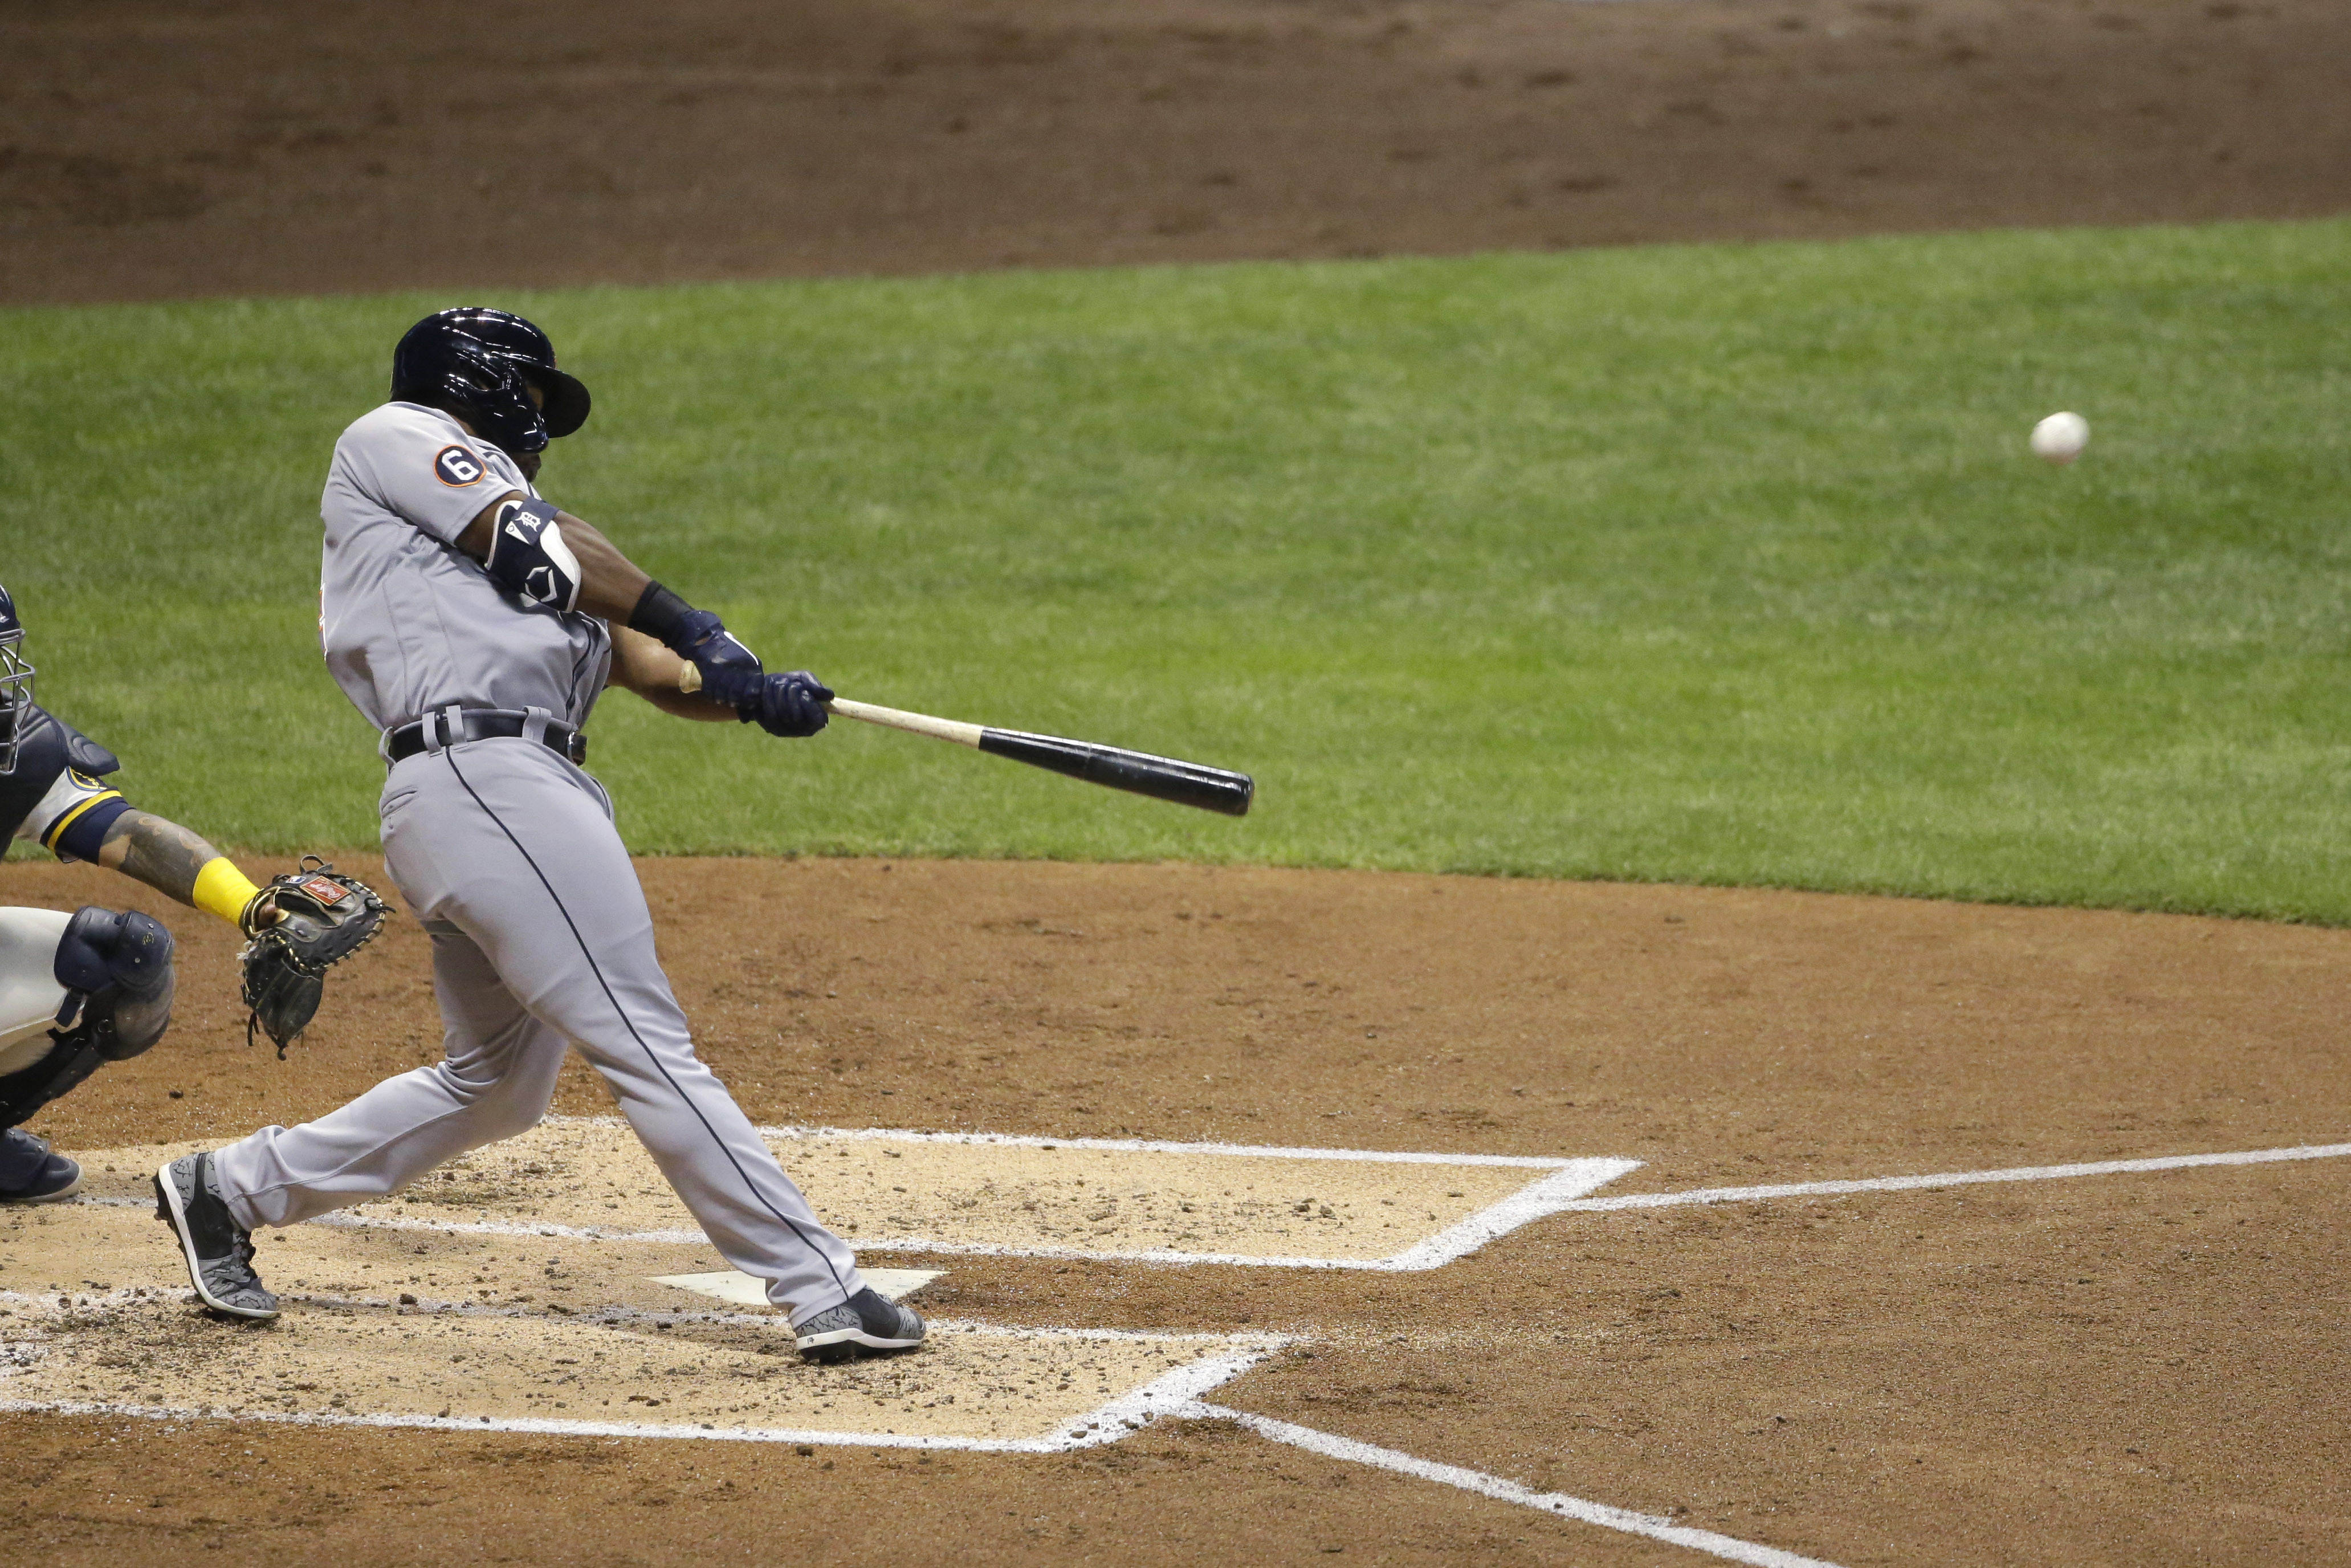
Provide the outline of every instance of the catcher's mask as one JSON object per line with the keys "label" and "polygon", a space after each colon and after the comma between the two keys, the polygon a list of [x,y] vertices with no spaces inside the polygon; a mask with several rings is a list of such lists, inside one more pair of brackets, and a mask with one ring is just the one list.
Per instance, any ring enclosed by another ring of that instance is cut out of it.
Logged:
{"label": "catcher's mask", "polygon": [[4,587],[0,587],[0,776],[14,771],[20,736],[30,718],[36,668],[22,656],[23,628],[11,596]]}
{"label": "catcher's mask", "polygon": [[[410,329],[394,350],[391,397],[444,409],[464,419],[477,434],[518,459],[544,451],[549,441],[576,432],[588,417],[591,398],[582,382],[558,369],[550,339],[533,323],[510,312],[485,307],[462,307],[436,312]],[[539,392],[544,406],[534,404],[529,391]]]}

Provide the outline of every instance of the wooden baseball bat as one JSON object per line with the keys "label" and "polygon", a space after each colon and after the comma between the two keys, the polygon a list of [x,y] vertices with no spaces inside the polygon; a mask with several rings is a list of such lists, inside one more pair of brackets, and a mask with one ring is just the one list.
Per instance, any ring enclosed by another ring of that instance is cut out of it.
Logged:
{"label": "wooden baseball bat", "polygon": [[[1249,775],[1087,741],[991,727],[836,697],[825,706],[832,715],[941,739],[1093,783],[1237,817],[1247,815],[1253,800],[1254,783]],[[689,694],[701,689],[700,671],[687,663],[678,676],[679,690]]]}

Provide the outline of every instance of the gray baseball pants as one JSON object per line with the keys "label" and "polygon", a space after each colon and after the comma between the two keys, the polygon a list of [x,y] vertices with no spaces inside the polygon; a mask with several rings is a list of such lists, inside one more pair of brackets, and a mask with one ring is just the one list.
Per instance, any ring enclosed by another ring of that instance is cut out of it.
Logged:
{"label": "gray baseball pants", "polygon": [[455,1155],[534,1127],[549,1107],[569,1040],[603,1075],[637,1136],[720,1253],[739,1270],[768,1281],[768,1298],[799,1323],[863,1289],[850,1247],[822,1226],[725,1087],[695,1055],[686,1020],[657,961],[651,915],[600,784],[551,748],[525,738],[491,738],[426,751],[392,767],[381,801],[387,866],[434,941],[435,991],[444,1022],[444,1060],[386,1081],[330,1114],[296,1127],[269,1126],[216,1154],[218,1179],[234,1218],[248,1228],[289,1225],[393,1192]]}

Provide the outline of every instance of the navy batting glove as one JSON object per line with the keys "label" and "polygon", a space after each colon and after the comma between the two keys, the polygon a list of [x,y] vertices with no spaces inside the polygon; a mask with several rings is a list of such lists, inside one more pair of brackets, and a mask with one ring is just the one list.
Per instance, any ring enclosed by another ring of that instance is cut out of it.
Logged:
{"label": "navy batting glove", "polygon": [[759,658],[726,631],[716,613],[691,610],[680,617],[674,649],[700,671],[704,695],[726,706],[739,706],[757,699],[758,683],[763,670]]}
{"label": "navy batting glove", "polygon": [[807,737],[825,728],[830,716],[824,706],[836,695],[811,674],[804,671],[764,675],[757,702],[739,707],[740,716],[747,722],[756,719],[770,735],[789,737]]}

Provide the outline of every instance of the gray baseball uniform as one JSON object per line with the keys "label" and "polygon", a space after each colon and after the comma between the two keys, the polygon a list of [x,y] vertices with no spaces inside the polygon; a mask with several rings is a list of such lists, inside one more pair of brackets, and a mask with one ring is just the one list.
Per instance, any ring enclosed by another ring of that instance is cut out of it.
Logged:
{"label": "gray baseball uniform", "polygon": [[509,490],[537,495],[507,455],[430,407],[392,402],[355,421],[338,444],[323,499],[322,640],[334,678],[370,721],[387,732],[429,715],[461,709],[522,710],[537,733],[444,743],[443,732],[391,768],[380,803],[388,869],[434,939],[435,989],[444,1022],[444,1061],[387,1081],[329,1115],[294,1128],[266,1127],[214,1156],[221,1192],[239,1225],[287,1225],[392,1192],[459,1153],[531,1128],[547,1110],[569,1039],[601,1074],[666,1178],[729,1263],[768,1282],[768,1296],[799,1324],[863,1290],[850,1248],[821,1225],[726,1089],[694,1053],[688,1026],[657,960],[649,909],[598,781],[539,738],[548,724],[584,725],[610,671],[610,635],[602,621],[530,603],[504,592],[453,542],[486,505]]}

